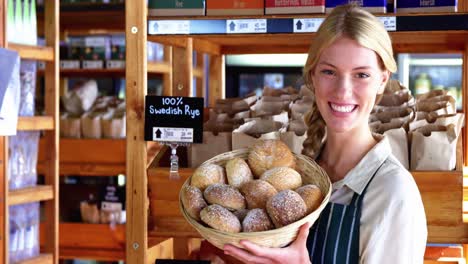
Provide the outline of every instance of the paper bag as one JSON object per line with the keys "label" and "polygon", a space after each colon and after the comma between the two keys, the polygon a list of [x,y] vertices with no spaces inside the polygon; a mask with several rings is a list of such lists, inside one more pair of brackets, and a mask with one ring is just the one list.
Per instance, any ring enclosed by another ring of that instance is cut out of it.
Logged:
{"label": "paper bag", "polygon": [[101,118],[103,114],[104,113],[97,112],[93,112],[95,113],[86,113],[82,115],[81,120],[81,125],[83,138],[93,138],[98,139],[102,137]]}
{"label": "paper bag", "polygon": [[285,130],[281,123],[269,120],[253,120],[242,125],[238,128],[233,131],[232,136],[232,148],[233,150],[252,146],[255,143],[257,139],[280,139],[280,132]]}
{"label": "paper bag", "polygon": [[17,52],[1,48],[0,49],[0,121],[0,136],[16,135],[19,108],[20,104],[20,78],[19,80],[20,59]]}
{"label": "paper bag", "polygon": [[300,154],[302,153],[303,145],[303,143],[307,137],[305,133],[301,135],[297,135],[294,131],[286,131],[288,132],[284,132],[280,133],[280,140],[284,142],[290,149],[293,153]]}
{"label": "paper bag", "polygon": [[409,169],[409,156],[408,145],[407,134],[405,130],[406,129],[399,127],[401,128],[390,129],[384,132],[383,135],[387,137],[389,141],[391,147],[392,153],[400,162],[406,169]]}
{"label": "paper bag", "polygon": [[80,117],[76,116],[68,115],[70,114],[66,113],[60,116],[60,136],[66,138],[81,138],[81,121]]}
{"label": "paper bag", "polygon": [[125,113],[123,112],[119,112],[119,113],[104,115],[102,116],[101,121],[102,134],[104,138],[109,138],[116,139],[125,138],[126,132],[126,124]]}
{"label": "paper bag", "polygon": [[188,167],[195,168],[205,161],[221,153],[228,152],[232,150],[232,132],[220,132],[216,134],[210,131],[203,131],[203,144],[191,144],[188,149]]}
{"label": "paper bag", "polygon": [[447,126],[442,126],[430,124],[415,130],[411,133],[411,170],[444,170],[446,171],[455,169],[456,164],[456,152],[457,140],[459,132],[455,125],[451,124]]}
{"label": "paper bag", "polygon": [[426,115],[424,119],[412,121],[409,125],[409,131],[412,131],[421,127],[431,124],[445,126],[452,124],[456,126],[457,127],[462,127],[463,125],[463,120],[464,114],[456,114],[444,115],[436,116],[438,115],[433,115],[433,112],[431,112]]}

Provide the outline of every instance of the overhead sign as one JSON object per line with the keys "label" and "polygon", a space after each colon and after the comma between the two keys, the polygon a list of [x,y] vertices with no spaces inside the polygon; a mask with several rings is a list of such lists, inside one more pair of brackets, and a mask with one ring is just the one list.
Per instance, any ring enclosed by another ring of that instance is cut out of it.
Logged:
{"label": "overhead sign", "polygon": [[147,95],[145,102],[145,140],[150,141],[171,142],[202,143],[203,139],[203,118],[204,98],[184,97],[154,96]]}

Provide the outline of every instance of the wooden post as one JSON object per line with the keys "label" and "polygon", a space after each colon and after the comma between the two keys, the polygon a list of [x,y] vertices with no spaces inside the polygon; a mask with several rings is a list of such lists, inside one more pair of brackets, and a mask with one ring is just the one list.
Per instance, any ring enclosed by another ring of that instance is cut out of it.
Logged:
{"label": "wooden post", "polygon": [[126,89],[126,173],[126,206],[127,210],[126,237],[126,263],[147,263],[148,240],[147,236],[148,212],[147,182],[146,163],[146,143],[144,140],[144,105],[147,88],[147,8],[145,0],[126,0],[125,8],[126,16]]}
{"label": "wooden post", "polygon": [[[9,231],[8,224],[8,208],[7,204],[8,200],[8,187],[7,180],[8,182],[7,171],[7,153],[8,155],[7,146],[7,137],[0,136],[0,193],[1,191],[0,200],[0,263],[8,263],[8,235]],[[6,23],[7,7],[7,0],[0,0],[0,47],[6,47],[7,43],[6,39],[7,29]]]}
{"label": "wooden post", "polygon": [[7,174],[8,154],[8,138],[4,136],[0,136],[0,191],[3,193],[0,197],[0,263],[8,263],[8,255],[9,241],[8,237],[9,231],[8,218],[9,220],[8,209],[8,178]]}
{"label": "wooden post", "polygon": [[[204,73],[202,76],[197,78],[196,81],[196,96],[199,97],[204,97],[205,99],[205,105],[207,101],[206,94],[206,88],[207,90],[206,83],[207,79]],[[206,62],[206,58],[205,54],[200,51],[197,51],[197,58],[196,60],[197,68],[202,69],[203,73],[205,72]]]}
{"label": "wooden post", "polygon": [[[172,84],[173,76],[173,69],[174,68],[170,67],[170,71],[167,73],[163,74],[163,95],[168,96],[172,96],[172,92],[173,82]],[[172,66],[173,59],[172,58],[172,47],[165,44],[164,49],[164,61],[170,65]]]}
{"label": "wooden post", "polygon": [[54,60],[46,62],[45,69],[45,109],[46,115],[52,116],[54,120],[54,130],[45,131],[44,139],[48,148],[46,159],[45,182],[46,185],[51,185],[53,189],[54,199],[45,202],[46,226],[44,236],[47,238],[44,247],[46,253],[53,254],[53,263],[58,263],[59,255],[59,210],[59,132],[59,76],[58,72],[59,68],[59,0],[45,1],[45,17],[44,28],[46,45],[54,48]]}
{"label": "wooden post", "polygon": [[192,38],[187,38],[185,47],[173,47],[172,67],[173,75],[173,83],[172,96],[191,96],[193,91],[193,43]]}
{"label": "wooden post", "polygon": [[[462,70],[462,82],[461,86],[462,96],[462,112],[465,113],[465,125],[468,120],[466,113],[468,109],[468,75],[467,77],[468,71],[468,42],[466,45],[465,43],[465,48],[462,54],[462,59],[463,63]],[[463,142],[463,155],[464,159],[463,162],[464,166],[468,166],[468,162],[466,158],[468,154],[468,145],[466,141],[468,135],[468,131],[465,126],[462,130]]]}
{"label": "wooden post", "polygon": [[4,47],[4,49],[7,45],[7,0],[0,0],[0,47]]}
{"label": "wooden post", "polygon": [[224,55],[210,55],[209,80],[209,95],[208,93],[209,101],[209,106],[214,107],[217,99],[225,98],[225,59]]}

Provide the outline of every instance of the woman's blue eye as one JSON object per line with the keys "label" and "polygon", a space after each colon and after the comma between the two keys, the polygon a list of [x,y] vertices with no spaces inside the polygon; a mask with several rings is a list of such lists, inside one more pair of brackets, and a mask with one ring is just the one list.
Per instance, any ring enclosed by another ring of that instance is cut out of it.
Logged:
{"label": "woman's blue eye", "polygon": [[370,75],[365,73],[358,73],[356,76],[359,78],[366,78],[370,77]]}
{"label": "woman's blue eye", "polygon": [[321,71],[323,74],[330,75],[334,75],[334,71],[330,70],[323,70]]}

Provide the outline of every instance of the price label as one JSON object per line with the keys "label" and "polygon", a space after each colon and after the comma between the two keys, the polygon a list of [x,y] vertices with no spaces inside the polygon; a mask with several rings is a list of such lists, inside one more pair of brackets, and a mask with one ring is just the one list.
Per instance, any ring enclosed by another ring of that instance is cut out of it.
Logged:
{"label": "price label", "polygon": [[193,142],[193,129],[191,128],[179,128],[157,127],[153,127],[153,141],[179,142],[186,142],[190,143]]}
{"label": "price label", "polygon": [[267,31],[267,20],[265,19],[236,19],[234,20],[226,20],[226,31],[228,34],[239,33],[266,33]]}
{"label": "price label", "polygon": [[294,33],[313,32],[317,32],[318,29],[321,24],[324,20],[324,18],[304,18],[300,19],[294,19],[293,30]]}
{"label": "price label", "polygon": [[386,30],[389,31],[396,31],[396,17],[378,17],[382,22],[383,23]]}
{"label": "price label", "polygon": [[148,22],[148,34],[152,35],[155,34],[190,34],[190,20],[153,20]]}
{"label": "price label", "polygon": [[145,109],[145,140],[151,141],[170,142],[197,143],[202,143],[203,137],[203,114],[204,98],[184,97],[152,96],[146,96]]}

